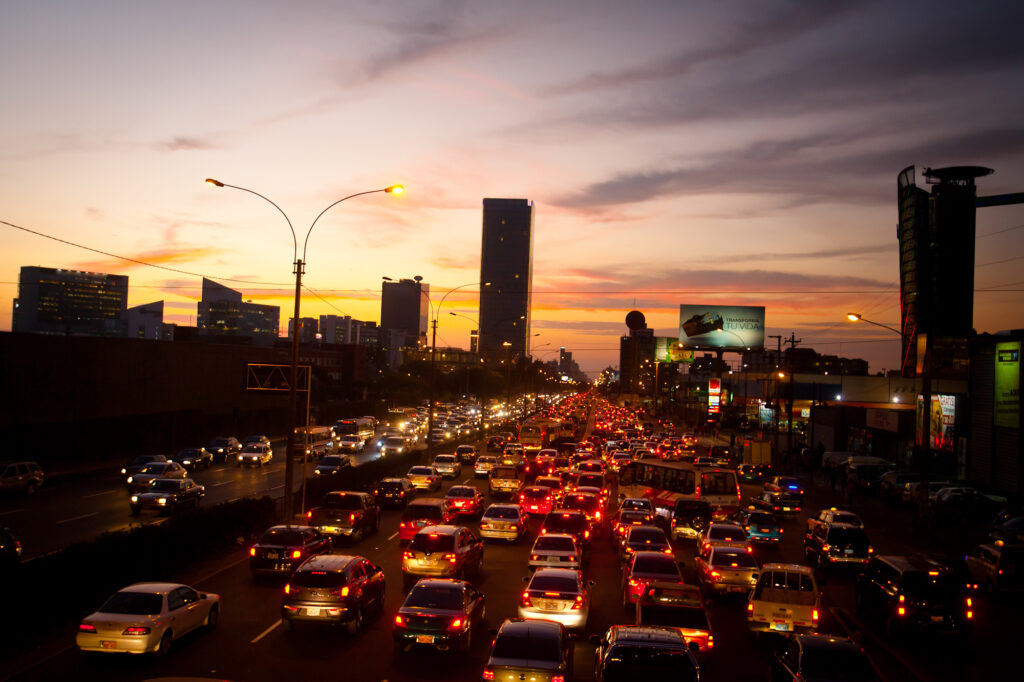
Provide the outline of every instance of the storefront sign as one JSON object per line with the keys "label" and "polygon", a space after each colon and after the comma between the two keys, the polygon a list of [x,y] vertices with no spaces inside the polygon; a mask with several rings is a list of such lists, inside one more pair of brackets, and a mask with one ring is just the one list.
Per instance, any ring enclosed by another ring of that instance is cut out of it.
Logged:
{"label": "storefront sign", "polygon": [[865,422],[867,427],[894,433],[898,433],[898,419],[899,413],[894,411],[870,408],[866,410],[866,417]]}
{"label": "storefront sign", "polygon": [[1020,401],[1019,397],[1020,377],[1020,365],[1019,358],[1021,347],[1021,342],[1004,342],[996,344],[995,371],[994,381],[995,393],[994,425],[1009,428],[1019,428],[1020,420]]}

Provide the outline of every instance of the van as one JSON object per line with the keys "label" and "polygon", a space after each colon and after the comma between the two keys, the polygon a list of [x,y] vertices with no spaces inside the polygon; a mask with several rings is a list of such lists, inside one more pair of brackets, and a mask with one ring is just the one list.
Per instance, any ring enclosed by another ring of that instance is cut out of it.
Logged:
{"label": "van", "polygon": [[796,632],[815,632],[818,627],[821,609],[820,592],[811,568],[796,564],[768,563],[763,565],[756,585],[750,595],[747,608],[748,627],[755,635],[764,632],[775,632],[785,634]]}

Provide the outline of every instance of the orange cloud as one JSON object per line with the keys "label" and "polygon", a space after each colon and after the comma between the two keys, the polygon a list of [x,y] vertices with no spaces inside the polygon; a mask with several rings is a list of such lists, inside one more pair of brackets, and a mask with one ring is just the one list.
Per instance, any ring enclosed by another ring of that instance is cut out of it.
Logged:
{"label": "orange cloud", "polygon": [[114,257],[102,260],[80,262],[72,266],[76,269],[95,272],[115,273],[146,264],[163,265],[186,263],[218,255],[224,251],[222,249],[207,247],[181,247],[177,248],[165,248],[139,253],[132,256]]}

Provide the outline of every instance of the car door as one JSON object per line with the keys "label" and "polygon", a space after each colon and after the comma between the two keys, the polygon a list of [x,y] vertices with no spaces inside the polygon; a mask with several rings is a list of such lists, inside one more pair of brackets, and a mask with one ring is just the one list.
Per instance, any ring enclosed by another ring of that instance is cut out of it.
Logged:
{"label": "car door", "polygon": [[166,600],[167,616],[166,621],[168,626],[171,630],[175,639],[179,637],[190,630],[188,612],[185,607],[184,597],[181,588],[175,588],[166,594]]}
{"label": "car door", "polygon": [[373,600],[371,581],[368,580],[367,573],[364,566],[364,562],[361,561],[352,563],[349,570],[348,584],[350,588],[350,594],[361,609]]}
{"label": "car door", "polygon": [[367,589],[371,590],[372,594],[372,599],[383,605],[385,594],[386,583],[383,569],[368,561],[364,560],[362,565],[367,577]]}
{"label": "car door", "polygon": [[183,604],[184,611],[188,629],[190,631],[200,626],[206,617],[206,609],[203,601],[195,590],[187,587],[182,587],[175,590],[180,594]]}

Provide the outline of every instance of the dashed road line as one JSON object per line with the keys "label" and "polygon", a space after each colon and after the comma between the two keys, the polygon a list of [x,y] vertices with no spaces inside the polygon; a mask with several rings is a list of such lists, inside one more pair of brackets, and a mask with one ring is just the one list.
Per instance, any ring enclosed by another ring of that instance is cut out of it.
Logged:
{"label": "dashed road line", "polygon": [[398,532],[397,531],[386,539],[389,541],[397,537],[398,536]]}
{"label": "dashed road line", "polygon": [[233,481],[222,481],[222,482],[207,484],[207,488],[217,487],[230,484]]}
{"label": "dashed road line", "polygon": [[83,519],[99,515],[98,511],[90,513],[70,518],[56,521],[57,524],[61,524]]}
{"label": "dashed road line", "polygon": [[282,621],[279,619],[260,634],[249,643],[254,644],[258,642],[273,631],[275,629],[281,625]]}
{"label": "dashed road line", "polygon": [[119,492],[119,490],[108,490],[100,492],[85,495],[82,498],[92,498]]}
{"label": "dashed road line", "polygon": [[18,513],[24,512],[26,510],[23,508],[19,508],[21,509],[16,509],[3,512],[0,512],[0,516],[8,515]]}

